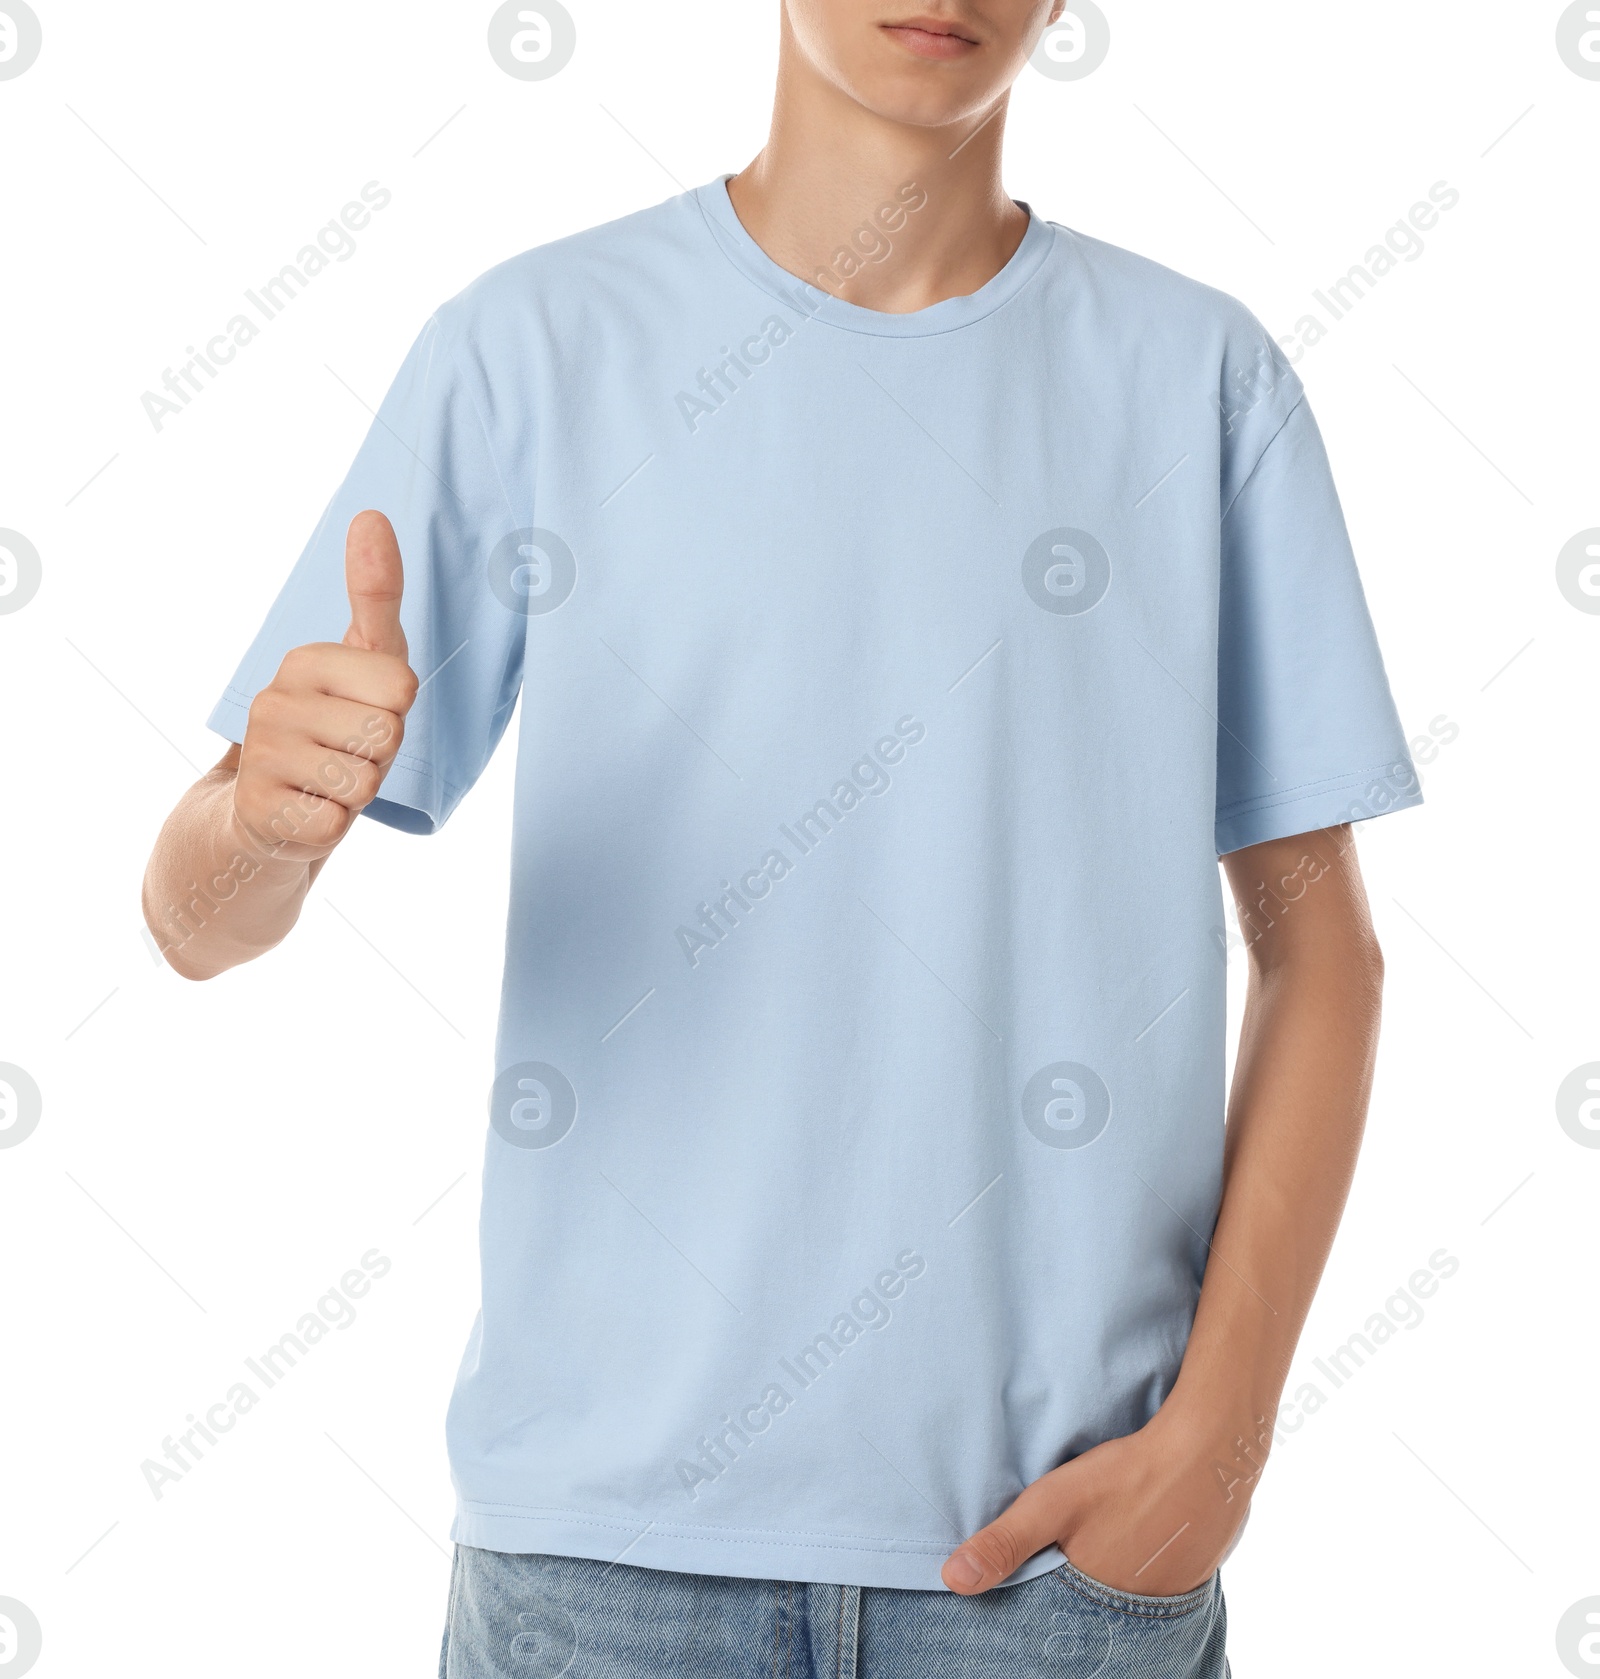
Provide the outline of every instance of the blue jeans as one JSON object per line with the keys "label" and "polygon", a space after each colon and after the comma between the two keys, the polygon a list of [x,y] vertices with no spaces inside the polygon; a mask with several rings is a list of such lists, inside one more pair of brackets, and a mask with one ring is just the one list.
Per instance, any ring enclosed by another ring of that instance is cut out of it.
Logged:
{"label": "blue jeans", "polygon": [[653,1679],[664,1674],[692,1679],[1034,1679],[1226,1679],[1225,1612],[1219,1577],[1176,1598],[1138,1596],[1110,1590],[1067,1564],[1030,1581],[970,1599],[946,1593],[699,1576],[548,1555],[513,1555],[457,1546],[439,1679]]}

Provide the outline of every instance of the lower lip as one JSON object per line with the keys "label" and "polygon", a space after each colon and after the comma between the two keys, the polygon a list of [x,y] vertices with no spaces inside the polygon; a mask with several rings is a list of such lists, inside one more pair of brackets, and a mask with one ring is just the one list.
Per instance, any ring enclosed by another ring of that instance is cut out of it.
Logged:
{"label": "lower lip", "polygon": [[960,58],[976,50],[976,43],[957,36],[936,33],[913,27],[885,26],[885,32],[895,38],[914,55],[928,59],[948,61]]}

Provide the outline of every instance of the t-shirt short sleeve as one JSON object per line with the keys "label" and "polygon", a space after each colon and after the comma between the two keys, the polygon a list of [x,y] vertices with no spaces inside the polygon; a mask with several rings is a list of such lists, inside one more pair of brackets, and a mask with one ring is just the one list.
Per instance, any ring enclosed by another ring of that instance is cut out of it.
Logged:
{"label": "t-shirt short sleeve", "polygon": [[1419,803],[1422,795],[1391,694],[1319,429],[1303,396],[1291,408],[1223,513],[1219,596],[1216,850],[1220,855],[1264,841],[1366,818]]}
{"label": "t-shirt short sleeve", "polygon": [[526,489],[507,486],[482,416],[483,406],[439,316],[432,319],[412,345],[352,465],[207,722],[230,741],[242,742],[251,700],[273,678],[286,652],[300,644],[341,641],[350,619],[344,572],[345,533],[354,514],[370,507],[388,515],[398,538],[405,578],[401,618],[420,691],[405,724],[403,745],[366,814],[408,832],[431,833],[441,826],[484,768],[511,715],[520,685],[526,619],[490,587],[488,561],[496,546],[532,524]]}

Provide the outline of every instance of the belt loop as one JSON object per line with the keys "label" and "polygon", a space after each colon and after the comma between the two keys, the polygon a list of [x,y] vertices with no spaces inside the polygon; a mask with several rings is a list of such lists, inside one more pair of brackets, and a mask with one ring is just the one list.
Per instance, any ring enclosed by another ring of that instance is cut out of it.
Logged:
{"label": "belt loop", "polygon": [[837,1658],[835,1679],[855,1679],[858,1671],[858,1648],[861,1587],[853,1585],[840,1587],[840,1599],[838,1607],[838,1625]]}

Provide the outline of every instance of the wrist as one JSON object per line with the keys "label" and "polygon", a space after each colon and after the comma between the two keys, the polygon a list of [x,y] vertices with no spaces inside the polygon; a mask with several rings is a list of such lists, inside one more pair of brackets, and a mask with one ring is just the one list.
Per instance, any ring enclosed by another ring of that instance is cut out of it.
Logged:
{"label": "wrist", "polygon": [[1276,1399],[1239,1393],[1200,1395],[1193,1390],[1181,1391],[1181,1381],[1148,1426],[1164,1453],[1205,1472],[1215,1484],[1218,1495],[1226,1504],[1250,1495],[1269,1457],[1275,1431]]}
{"label": "wrist", "polygon": [[1226,1464],[1237,1461],[1244,1475],[1256,1473],[1268,1457],[1277,1428],[1277,1396],[1243,1390],[1206,1393],[1184,1388],[1181,1380],[1148,1425],[1166,1450],[1191,1461],[1216,1460]]}

